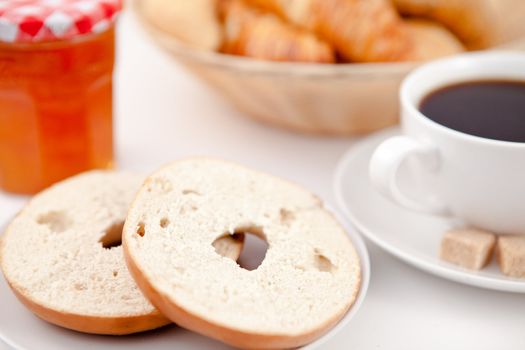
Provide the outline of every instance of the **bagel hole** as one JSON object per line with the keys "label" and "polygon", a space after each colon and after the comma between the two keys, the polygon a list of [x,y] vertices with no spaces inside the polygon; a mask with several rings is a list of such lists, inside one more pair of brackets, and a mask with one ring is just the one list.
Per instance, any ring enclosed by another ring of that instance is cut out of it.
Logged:
{"label": "bagel hole", "polygon": [[46,225],[52,232],[59,233],[64,231],[68,229],[72,224],[72,222],[64,211],[49,211],[49,212],[39,215],[37,219],[37,223],[41,225]]}
{"label": "bagel hole", "polygon": [[261,227],[248,227],[244,228],[239,228],[233,232],[236,234],[243,234],[245,238],[241,253],[237,262],[241,268],[250,271],[256,270],[261,265],[265,258],[269,246],[263,231]]}
{"label": "bagel hole", "polygon": [[122,232],[124,224],[124,221],[120,221],[114,223],[106,229],[104,230],[104,234],[99,241],[102,245],[103,248],[107,249],[111,249],[122,245]]}

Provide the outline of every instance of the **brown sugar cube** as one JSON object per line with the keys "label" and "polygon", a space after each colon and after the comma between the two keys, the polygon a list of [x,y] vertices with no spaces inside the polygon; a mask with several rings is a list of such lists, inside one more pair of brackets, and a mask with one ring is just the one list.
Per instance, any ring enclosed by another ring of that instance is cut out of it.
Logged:
{"label": "brown sugar cube", "polygon": [[507,235],[498,236],[497,251],[497,258],[501,271],[506,275],[514,277],[525,278],[525,236]]}
{"label": "brown sugar cube", "polygon": [[470,269],[478,270],[484,267],[490,260],[496,241],[496,236],[492,233],[475,229],[456,229],[448,231],[444,235],[441,243],[440,258],[445,261]]}

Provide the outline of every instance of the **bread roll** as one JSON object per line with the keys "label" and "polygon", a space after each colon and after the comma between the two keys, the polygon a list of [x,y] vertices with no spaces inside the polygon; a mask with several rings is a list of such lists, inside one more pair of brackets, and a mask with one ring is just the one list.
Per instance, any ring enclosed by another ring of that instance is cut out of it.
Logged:
{"label": "bread roll", "polygon": [[453,35],[450,31],[438,23],[426,20],[414,19],[407,19],[405,22],[409,31],[413,37],[413,50],[407,54],[407,59],[416,61],[427,60],[460,53],[466,50],[460,40]]}
{"label": "bread roll", "polygon": [[[458,36],[469,49],[478,49],[485,48],[490,44],[493,34],[495,34],[494,11],[493,5],[490,0],[393,0],[397,9],[404,15],[423,17],[437,21],[449,28],[452,32]],[[497,1],[507,1],[505,0],[494,0]]]}

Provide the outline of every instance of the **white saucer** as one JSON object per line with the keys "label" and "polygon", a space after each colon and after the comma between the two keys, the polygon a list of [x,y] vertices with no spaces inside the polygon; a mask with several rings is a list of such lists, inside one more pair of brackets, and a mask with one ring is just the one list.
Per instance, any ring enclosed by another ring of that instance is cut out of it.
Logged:
{"label": "white saucer", "polygon": [[470,271],[442,261],[438,258],[440,241],[444,232],[451,227],[451,222],[439,217],[413,212],[396,205],[381,195],[374,189],[369,181],[368,172],[369,159],[377,145],[387,138],[401,133],[398,127],[372,135],[353,147],[342,157],[335,172],[334,185],[334,191],[338,205],[363,235],[389,253],[410,264],[425,271],[450,280],[478,287],[511,292],[525,293],[525,280],[520,280],[507,277],[501,273],[495,261],[491,262],[488,266],[480,271]]}
{"label": "white saucer", "polygon": [[[37,318],[19,302],[9,288],[0,271],[0,350],[2,341],[15,349],[31,349],[47,350],[64,349],[87,350],[102,348],[106,350],[141,350],[146,348],[152,350],[170,350],[176,348],[191,350],[204,349],[230,349],[229,347],[216,341],[175,326],[168,326],[158,330],[123,337],[101,336],[84,334],[64,329],[47,323]],[[314,342],[302,348],[304,349],[316,349],[345,328],[358,311],[366,295],[370,278],[370,263],[367,249],[360,235],[348,225],[344,218],[336,213],[337,217],[346,229],[354,245],[361,260],[362,270],[362,279],[359,294],[354,304],[341,321],[326,334]],[[4,231],[0,227],[0,233]]]}

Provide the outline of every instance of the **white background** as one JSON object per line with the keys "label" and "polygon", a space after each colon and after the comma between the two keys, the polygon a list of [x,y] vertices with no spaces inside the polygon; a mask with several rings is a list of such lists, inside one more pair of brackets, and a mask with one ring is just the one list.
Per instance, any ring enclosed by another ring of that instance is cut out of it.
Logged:
{"label": "white background", "polygon": [[[309,188],[333,206],[332,175],[339,158],[357,139],[333,139],[299,135],[261,125],[242,116],[150,42],[133,17],[125,13],[120,24],[117,81],[116,141],[119,168],[149,172],[162,164],[181,157],[193,155],[212,155],[236,161],[295,181]],[[525,349],[525,295],[489,291],[457,284],[423,273],[393,258],[367,242],[371,254],[372,274],[368,295],[359,313],[343,331],[325,345],[324,349],[517,349]],[[4,224],[21,206],[27,198],[0,194],[0,225]],[[379,221],[381,213],[376,213]]]}

